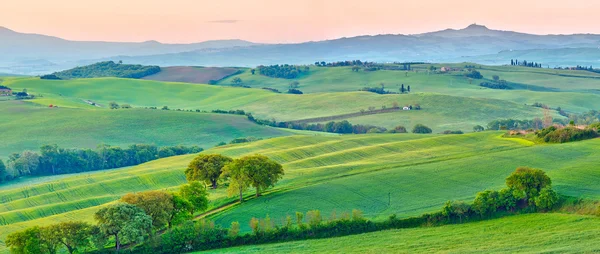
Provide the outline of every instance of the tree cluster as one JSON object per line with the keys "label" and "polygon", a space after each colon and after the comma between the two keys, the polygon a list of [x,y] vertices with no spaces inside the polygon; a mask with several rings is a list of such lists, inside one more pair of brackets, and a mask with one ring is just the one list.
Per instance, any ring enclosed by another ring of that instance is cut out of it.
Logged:
{"label": "tree cluster", "polygon": [[196,146],[189,147],[185,146],[159,147],[154,145],[140,144],[135,144],[125,148],[106,145],[100,145],[95,149],[73,149],[61,148],[56,145],[45,145],[41,147],[39,153],[31,151],[24,151],[21,153],[14,153],[9,156],[5,167],[0,167],[0,182],[12,180],[22,176],[30,176],[53,175],[83,172],[131,166],[141,164],[156,159],[179,155],[201,152],[203,149]]}
{"label": "tree cluster", "polygon": [[539,130],[535,132],[536,136],[545,142],[550,143],[561,143],[578,141],[590,139],[595,138],[599,136],[598,130],[595,125],[591,125],[590,127],[583,129],[576,128],[571,126],[560,129],[552,126]]}
{"label": "tree cluster", "polygon": [[427,134],[432,133],[432,129],[422,124],[417,124],[413,127],[412,132],[412,133],[421,134]]}
{"label": "tree cluster", "polygon": [[380,86],[382,87],[365,87],[358,90],[361,91],[365,91],[380,94],[397,94],[397,92],[393,92],[391,91],[385,90],[384,86]]}
{"label": "tree cluster", "polygon": [[264,66],[262,65],[257,67],[258,73],[265,76],[276,78],[293,79],[298,77],[301,73],[308,72],[310,67],[306,66],[291,65],[285,64],[283,65],[276,65]]}
{"label": "tree cluster", "polygon": [[219,180],[228,182],[228,194],[232,195],[239,194],[239,200],[243,203],[243,192],[250,187],[254,187],[257,197],[261,196],[262,192],[269,187],[273,187],[284,174],[283,167],[278,163],[265,156],[259,155],[251,155],[236,159],[229,158],[229,157],[217,154],[201,154],[190,163],[185,171],[186,177],[188,181],[201,181],[211,185],[213,189],[217,189]]}
{"label": "tree cluster", "polygon": [[508,85],[506,81],[504,80],[498,80],[500,81],[486,82],[481,82],[479,85],[479,86],[494,89],[508,90],[512,89],[512,87]]}
{"label": "tree cluster", "polygon": [[529,67],[538,68],[542,68],[542,64],[541,63],[531,62],[525,61],[527,60],[520,61],[517,59],[511,59],[511,66],[520,66]]}
{"label": "tree cluster", "polygon": [[447,201],[441,213],[449,219],[447,220],[458,219],[461,223],[463,218],[478,214],[481,218],[494,215],[497,211],[512,212],[516,210],[541,211],[547,211],[556,206],[559,202],[559,195],[551,188],[551,179],[542,170],[525,167],[518,167],[506,180],[506,188],[499,191],[488,190],[478,193],[471,204],[454,201]]}
{"label": "tree cluster", "polygon": [[148,66],[138,65],[122,64],[111,61],[106,61],[75,68],[42,76],[41,79],[57,79],[55,78],[64,79],[87,78],[108,77],[131,78],[137,79],[160,72],[161,70],[159,66]]}
{"label": "tree cluster", "polygon": [[465,77],[475,79],[482,79],[483,77],[483,76],[480,72],[475,70],[471,70],[471,71],[465,74],[464,73]]}

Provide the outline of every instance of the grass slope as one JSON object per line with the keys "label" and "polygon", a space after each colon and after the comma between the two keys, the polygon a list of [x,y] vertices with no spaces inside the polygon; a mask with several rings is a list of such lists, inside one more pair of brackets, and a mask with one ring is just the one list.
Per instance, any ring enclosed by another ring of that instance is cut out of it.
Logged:
{"label": "grass slope", "polygon": [[600,163],[596,149],[600,143],[599,139],[571,144],[534,146],[520,140],[509,140],[498,138],[498,133],[485,133],[454,136],[429,137],[413,140],[396,140],[394,135],[381,135],[363,139],[346,137],[330,140],[301,137],[282,138],[227,148],[217,148],[213,151],[235,156],[258,153],[266,155],[283,163],[287,175],[272,193],[262,198],[250,201],[219,214],[213,217],[219,224],[228,225],[233,221],[239,221],[244,229],[248,230],[247,222],[253,217],[264,217],[267,213],[272,218],[279,219],[299,211],[304,212],[318,208],[326,215],[333,211],[342,212],[361,208],[369,218],[384,218],[393,213],[403,216],[410,216],[438,210],[446,200],[471,200],[478,191],[503,188],[505,178],[518,166],[528,166],[544,169],[552,178],[556,189],[562,194],[592,198],[600,198],[600,190],[593,182],[600,180],[600,174],[594,164]]}
{"label": "grass slope", "polygon": [[[403,217],[438,210],[447,199],[471,200],[478,191],[502,188],[506,176],[518,166],[528,166],[542,168],[552,177],[555,188],[562,194],[591,198],[600,198],[600,189],[596,184],[600,179],[597,166],[600,162],[597,152],[600,139],[557,145],[534,145],[526,140],[501,138],[498,132],[458,135],[432,135],[398,134],[333,136],[291,136],[210,149],[204,153],[221,153],[236,157],[256,153],[263,154],[283,164],[287,173],[277,186],[258,199],[252,199],[211,216],[219,224],[227,226],[233,221],[239,221],[243,230],[248,230],[248,221],[253,217],[263,217],[267,214],[276,221],[293,212],[319,209],[326,216],[335,210],[338,214],[357,208],[363,210],[366,216],[373,219],[385,218],[394,212]],[[43,225],[62,220],[89,220],[89,214],[126,193],[157,189],[172,189],[185,182],[183,170],[195,155],[186,155],[157,160],[129,168],[86,173],[37,183],[25,182],[0,189],[2,200],[0,207],[0,240],[14,230],[35,225]],[[212,207],[217,207],[235,198],[227,198],[224,188],[211,192]]]}
{"label": "grass slope", "polygon": [[[554,253],[588,253],[600,251],[597,240],[600,236],[600,219],[594,217],[559,214],[527,214],[480,222],[438,227],[392,230],[335,238],[278,243],[274,244],[247,246],[212,251],[203,253],[435,253]],[[523,241],[518,239],[528,239]]]}
{"label": "grass slope", "polygon": [[544,115],[540,109],[499,99],[453,96],[431,93],[417,93],[402,95],[381,95],[365,92],[323,93],[300,95],[277,94],[265,90],[190,84],[107,78],[108,79],[88,79],[64,81],[45,81],[34,79],[15,79],[5,82],[11,87],[18,89],[27,88],[35,94],[42,94],[43,98],[32,100],[41,104],[51,104],[77,107],[76,102],[82,105],[79,107],[89,107],[83,100],[91,100],[104,105],[111,101],[131,104],[135,106],[168,106],[173,109],[177,108],[210,110],[217,109],[243,109],[252,113],[259,118],[287,121],[359,112],[370,107],[381,108],[382,106],[391,107],[395,101],[398,105],[420,104],[424,110],[411,112],[400,112],[348,119],[352,122],[376,124],[388,128],[403,124],[411,126],[416,123],[429,124],[437,133],[451,128],[470,131],[475,124],[484,125],[493,120],[500,118],[513,118],[528,119]]}
{"label": "grass slope", "polygon": [[19,101],[0,101],[0,113],[3,117],[0,123],[0,128],[6,132],[0,143],[0,157],[6,158],[10,153],[19,152],[28,149],[37,151],[43,144],[57,144],[61,147],[95,148],[100,143],[121,146],[137,143],[151,143],[161,146],[182,144],[187,145],[198,145],[206,149],[222,141],[227,142],[234,138],[252,136],[265,138],[292,134],[284,130],[257,125],[240,116],[170,111],[137,109],[121,110],[96,109],[90,106],[86,108],[52,108],[44,107],[31,103]]}

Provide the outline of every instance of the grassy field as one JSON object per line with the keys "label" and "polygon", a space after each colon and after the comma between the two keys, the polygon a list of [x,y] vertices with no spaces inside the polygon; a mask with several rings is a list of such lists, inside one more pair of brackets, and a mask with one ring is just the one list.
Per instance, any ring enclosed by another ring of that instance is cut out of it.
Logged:
{"label": "grassy field", "polygon": [[234,74],[239,71],[237,68],[206,67],[196,67],[179,66],[175,67],[167,67],[161,68],[161,72],[148,76],[141,78],[147,80],[178,82],[195,83],[207,84],[212,81],[217,81]]}
{"label": "grassy field", "polygon": [[249,121],[243,116],[228,115],[141,109],[119,110],[96,109],[90,106],[86,108],[49,108],[22,101],[0,101],[0,113],[3,117],[0,123],[0,129],[9,131],[8,135],[4,135],[0,144],[0,158],[6,158],[8,154],[25,150],[38,150],[40,146],[47,144],[57,144],[62,147],[94,148],[101,143],[122,146],[137,143],[152,143],[160,146],[175,145],[197,145],[206,149],[213,146],[222,141],[227,142],[235,138],[253,136],[263,138],[293,134],[283,129],[279,129],[257,125]]}
{"label": "grassy field", "polygon": [[[42,97],[32,101],[45,105],[51,104],[70,107],[92,107],[83,103],[83,100],[92,100],[102,105],[106,105],[111,101],[126,103],[139,107],[155,106],[159,108],[166,105],[172,108],[211,110],[218,109],[243,109],[262,119],[274,119],[278,121],[289,121],[359,112],[370,107],[381,108],[382,106],[391,107],[395,102],[399,105],[409,105],[420,104],[423,109],[419,111],[401,112],[346,119],[352,122],[376,124],[383,127],[392,128],[402,123],[410,127],[417,123],[429,124],[437,133],[449,129],[459,129],[469,132],[475,124],[485,125],[490,121],[502,118],[510,118],[529,119],[543,116],[543,111],[537,108],[499,99],[453,96],[435,93],[416,93],[401,95],[381,95],[365,92],[342,92],[299,95],[278,94],[264,90],[178,83],[170,83],[140,80],[114,79],[109,78],[62,81],[47,81],[35,79],[14,79],[5,82],[16,89],[26,88]],[[147,96],[136,96],[141,93]]]}
{"label": "grassy field", "polygon": [[600,218],[594,217],[559,214],[531,214],[508,217],[494,220],[463,224],[438,227],[392,230],[335,238],[300,241],[261,245],[248,246],[198,253],[590,253],[600,251],[597,240],[600,236]]}
{"label": "grassy field", "polygon": [[409,138],[413,135],[381,135],[357,137],[343,137],[331,140],[297,137],[282,138],[227,148],[217,148],[212,151],[235,156],[258,153],[266,155],[282,163],[286,170],[286,175],[280,184],[270,195],[250,201],[218,214],[214,218],[219,224],[228,225],[233,221],[239,221],[244,229],[248,229],[247,222],[253,217],[264,217],[267,213],[272,218],[283,218],[298,211],[304,212],[317,208],[328,215],[334,210],[340,212],[361,209],[368,217],[378,219],[397,213],[401,216],[411,216],[438,210],[446,200],[471,200],[478,191],[502,188],[506,177],[519,166],[528,166],[544,169],[552,178],[556,189],[563,194],[591,198],[600,198],[600,188],[595,187],[594,182],[600,180],[600,174],[594,165],[600,163],[595,149],[600,143],[600,139],[561,145],[533,145],[518,139],[501,139],[498,132],[452,136],[427,136],[417,139],[399,140],[395,138]]}
{"label": "grassy field", "polygon": [[[252,198],[240,205],[236,205],[211,217],[220,225],[228,226],[232,221],[239,221],[243,230],[248,230],[248,221],[253,217],[263,217],[267,214],[276,220],[294,212],[320,209],[326,216],[334,210],[340,213],[360,208],[369,219],[380,219],[395,213],[402,217],[418,215],[424,212],[437,211],[446,200],[471,200],[478,191],[502,188],[505,178],[518,166],[528,166],[541,168],[549,173],[557,190],[562,194],[591,198],[600,198],[600,189],[596,184],[600,178],[597,168],[600,159],[596,152],[600,139],[560,145],[535,145],[525,140],[501,138],[499,131],[460,135],[381,134],[376,135],[322,136],[305,135],[276,138],[250,143],[213,148],[205,153],[221,153],[237,157],[257,153],[263,154],[283,164],[287,173],[277,186],[258,199]],[[156,189],[172,189],[185,182],[183,170],[194,155],[187,155],[158,160],[128,168],[87,173],[48,181],[24,182],[0,190],[2,201],[0,208],[0,240],[14,230],[35,225],[43,225],[62,220],[89,219],[89,215],[102,206],[117,199],[125,193]],[[211,192],[212,208],[233,200],[226,197],[224,188]]]}

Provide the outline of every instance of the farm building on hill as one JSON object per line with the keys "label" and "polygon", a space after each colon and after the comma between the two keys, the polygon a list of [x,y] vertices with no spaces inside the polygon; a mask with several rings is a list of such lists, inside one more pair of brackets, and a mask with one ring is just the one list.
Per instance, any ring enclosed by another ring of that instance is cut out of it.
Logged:
{"label": "farm building on hill", "polygon": [[12,94],[12,90],[9,88],[4,86],[0,86],[0,96],[11,96]]}

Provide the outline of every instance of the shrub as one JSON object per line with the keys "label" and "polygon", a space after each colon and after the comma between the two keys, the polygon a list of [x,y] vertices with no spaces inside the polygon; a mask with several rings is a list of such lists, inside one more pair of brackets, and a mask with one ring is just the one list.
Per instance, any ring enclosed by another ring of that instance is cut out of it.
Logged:
{"label": "shrub", "polygon": [[491,214],[497,211],[499,200],[499,196],[498,192],[487,190],[489,191],[479,192],[477,195],[471,207],[478,214],[482,216]]}
{"label": "shrub", "polygon": [[483,77],[480,72],[476,71],[477,70],[472,70],[472,71],[464,75],[468,78],[477,79],[482,79]]}
{"label": "shrub", "polygon": [[431,133],[432,133],[432,129],[424,125],[420,124],[416,124],[413,128],[412,133],[426,134]]}
{"label": "shrub", "polygon": [[387,131],[390,133],[407,133],[407,129],[404,126],[400,125],[398,127],[397,125],[394,129]]}
{"label": "shrub", "polygon": [[537,196],[534,200],[536,207],[541,210],[544,211],[550,210],[552,208],[557,204],[559,200],[559,196],[558,195],[550,186],[547,186],[540,191],[539,196]]}
{"label": "shrub", "polygon": [[473,127],[473,131],[475,132],[479,132],[484,131],[484,127],[480,125],[477,125]]}
{"label": "shrub", "polygon": [[442,133],[443,134],[464,134],[461,130],[451,131],[452,130],[447,130]]}
{"label": "shrub", "polygon": [[303,94],[303,92],[297,89],[289,89],[288,92],[290,94]]}
{"label": "shrub", "polygon": [[109,102],[109,108],[112,109],[117,109],[121,107],[117,104],[117,103],[113,101],[114,102]]}
{"label": "shrub", "polygon": [[483,82],[478,86],[494,89],[499,89],[508,90],[513,88],[509,86],[508,86],[505,81],[502,81],[498,82]]}

